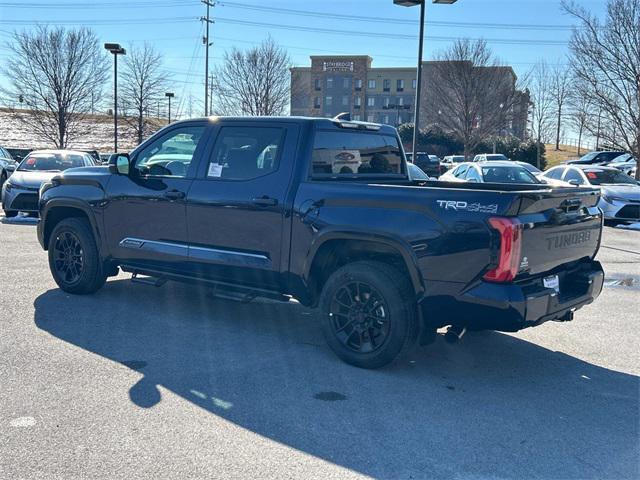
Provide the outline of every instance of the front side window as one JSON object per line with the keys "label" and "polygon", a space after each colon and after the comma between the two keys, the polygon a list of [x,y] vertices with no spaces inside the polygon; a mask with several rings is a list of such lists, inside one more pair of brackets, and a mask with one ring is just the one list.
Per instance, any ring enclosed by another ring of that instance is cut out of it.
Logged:
{"label": "front side window", "polygon": [[470,182],[478,182],[478,183],[482,182],[482,180],[476,168],[470,167],[468,171],[467,170],[466,179]]}
{"label": "front side window", "polygon": [[260,127],[222,127],[215,144],[208,166],[207,177],[211,179],[248,180],[264,176],[277,170],[285,132],[282,128]]}
{"label": "front side window", "polygon": [[402,159],[402,152],[398,140],[394,137],[389,135],[347,132],[318,131],[315,136],[312,160],[312,175],[320,177],[325,176],[384,175],[400,175],[405,174]]}
{"label": "front side window", "polygon": [[138,153],[135,159],[134,169],[140,176],[157,176],[186,177],[198,144],[204,133],[206,127],[200,126],[186,126],[172,130],[151,143]]}
{"label": "front side window", "polygon": [[544,176],[551,179],[555,179],[559,180],[561,179],[564,172],[564,168],[560,167],[561,168],[555,168],[545,172]]}

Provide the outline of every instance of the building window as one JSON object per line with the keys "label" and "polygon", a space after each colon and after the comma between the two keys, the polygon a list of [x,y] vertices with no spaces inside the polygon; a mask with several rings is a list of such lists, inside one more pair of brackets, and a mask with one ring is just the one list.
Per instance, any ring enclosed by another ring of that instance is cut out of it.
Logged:
{"label": "building window", "polygon": [[356,91],[360,91],[362,88],[362,80],[360,79],[356,79],[355,82],[355,89]]}
{"label": "building window", "polygon": [[397,121],[398,125],[401,125],[403,122],[402,116],[399,113],[398,116]]}
{"label": "building window", "polygon": [[376,87],[376,80],[369,80],[368,83],[368,89],[375,89]]}
{"label": "building window", "polygon": [[417,88],[417,81],[418,80],[414,79],[412,81],[412,88],[415,89]]}
{"label": "building window", "polygon": [[325,105],[327,106],[331,106],[333,101],[333,100],[332,96],[329,96],[325,97]]}
{"label": "building window", "polygon": [[389,92],[390,91],[390,87],[391,83],[390,80],[386,79],[384,80],[383,81],[383,89],[385,92]]}
{"label": "building window", "polygon": [[360,107],[361,105],[361,98],[360,96],[356,96],[355,99],[354,104],[356,107]]}
{"label": "building window", "polygon": [[370,107],[374,107],[375,105],[375,97],[368,97],[367,101],[367,105]]}
{"label": "building window", "polygon": [[345,89],[349,89],[350,87],[350,79],[348,77],[344,77],[343,80],[343,88]]}
{"label": "building window", "polygon": [[327,81],[326,79],[327,85],[327,89],[329,89],[333,88],[333,77],[327,77]]}
{"label": "building window", "polygon": [[402,106],[404,106],[404,98],[402,97],[398,97],[397,100],[397,105]]}
{"label": "building window", "polygon": [[387,107],[388,108],[390,104],[390,99],[389,97],[385,97],[384,100],[384,107]]}
{"label": "building window", "polygon": [[399,79],[398,81],[397,79],[397,91],[401,92],[404,91],[404,81],[403,79]]}
{"label": "building window", "polygon": [[316,91],[322,90],[321,89],[321,82],[319,78],[316,78],[314,82],[314,86]]}
{"label": "building window", "polygon": [[374,115],[371,114],[367,116],[367,121],[371,123],[375,122],[374,121]]}
{"label": "building window", "polygon": [[343,96],[342,97],[342,105],[344,106],[348,106],[349,104],[349,96],[345,96],[347,95]]}
{"label": "building window", "polygon": [[352,117],[354,121],[360,121],[361,119],[361,115],[357,114],[354,114],[356,115],[352,115],[354,116]]}
{"label": "building window", "polygon": [[385,124],[389,124],[389,115],[384,115],[383,118],[383,123]]}
{"label": "building window", "polygon": [[316,96],[315,98],[314,96],[314,108],[320,108],[320,98]]}

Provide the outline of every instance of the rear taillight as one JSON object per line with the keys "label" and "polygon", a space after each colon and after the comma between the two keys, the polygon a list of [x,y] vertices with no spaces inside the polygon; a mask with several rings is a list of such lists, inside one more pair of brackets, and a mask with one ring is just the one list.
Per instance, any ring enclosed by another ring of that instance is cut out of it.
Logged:
{"label": "rear taillight", "polygon": [[488,219],[491,227],[499,233],[500,239],[500,248],[498,262],[498,266],[485,274],[483,278],[488,281],[495,282],[511,282],[516,276],[519,269],[521,253],[522,231],[522,225],[517,219],[498,217],[493,217]]}

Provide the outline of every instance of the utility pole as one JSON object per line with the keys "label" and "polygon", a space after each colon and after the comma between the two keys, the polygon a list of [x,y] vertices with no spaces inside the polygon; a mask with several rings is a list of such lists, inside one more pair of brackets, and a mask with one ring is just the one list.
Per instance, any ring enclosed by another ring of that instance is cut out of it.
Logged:
{"label": "utility pole", "polygon": [[208,109],[209,115],[213,115],[213,93],[214,87],[213,74],[211,74],[209,80],[209,111]]}
{"label": "utility pole", "polygon": [[209,28],[211,23],[215,23],[210,18],[210,7],[215,7],[216,2],[209,0],[201,0],[202,3],[206,5],[206,16],[199,19],[205,22],[206,26],[206,34],[203,40],[205,47],[205,89],[204,106],[205,110],[204,112],[205,118],[209,113],[209,106],[208,102],[209,90],[209,47],[211,46]]}

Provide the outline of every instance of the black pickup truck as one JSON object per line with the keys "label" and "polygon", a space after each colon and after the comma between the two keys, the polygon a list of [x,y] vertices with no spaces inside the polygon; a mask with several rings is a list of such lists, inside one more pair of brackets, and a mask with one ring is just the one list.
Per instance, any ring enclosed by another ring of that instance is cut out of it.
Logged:
{"label": "black pickup truck", "polygon": [[289,118],[213,118],[178,122],[164,128],[129,154],[112,158],[109,166],[70,169],[41,187],[38,238],[49,257],[50,269],[57,284],[68,293],[92,294],[121,269],[137,279],[159,285],[168,280],[208,283],[218,294],[245,300],[261,297],[287,301],[293,298],[308,306],[319,307],[323,332],[330,346],[342,360],[363,368],[383,367],[417,343],[427,344],[442,326],[458,337],[466,330],[490,329],[513,332],[551,320],[570,321],[575,310],[593,301],[601,291],[604,272],[595,258],[601,240],[602,215],[597,206],[599,191],[588,188],[551,188],[546,185],[459,184],[410,180],[400,140],[394,128],[361,122],[293,117]]}

